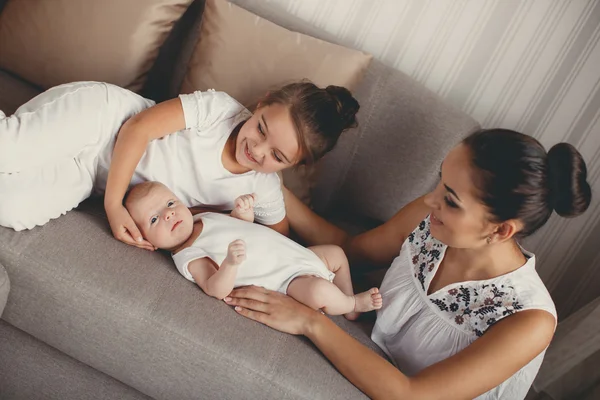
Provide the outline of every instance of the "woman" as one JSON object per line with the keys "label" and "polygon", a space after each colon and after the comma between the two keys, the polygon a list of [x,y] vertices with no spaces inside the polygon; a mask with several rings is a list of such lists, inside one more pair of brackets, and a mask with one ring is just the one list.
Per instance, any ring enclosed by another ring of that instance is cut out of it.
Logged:
{"label": "woman", "polygon": [[254,287],[236,289],[227,300],[240,314],[285,332],[306,335],[346,378],[372,398],[433,399],[523,399],[538,370],[556,327],[556,314],[553,302],[535,270],[535,256],[519,247],[518,240],[531,234],[544,225],[554,210],[561,216],[571,217],[584,213],[592,198],[585,163],[575,148],[565,143],[558,144],[547,153],[536,139],[510,130],[494,129],[475,132],[448,154],[441,166],[440,182],[433,192],[410,203],[384,224],[353,238],[316,215],[290,194],[285,195],[292,228],[311,245],[329,243],[342,245],[352,261],[378,266],[391,265],[382,283],[383,308],[379,311],[371,338],[385,351],[398,369],[355,340],[324,316],[282,295]]}

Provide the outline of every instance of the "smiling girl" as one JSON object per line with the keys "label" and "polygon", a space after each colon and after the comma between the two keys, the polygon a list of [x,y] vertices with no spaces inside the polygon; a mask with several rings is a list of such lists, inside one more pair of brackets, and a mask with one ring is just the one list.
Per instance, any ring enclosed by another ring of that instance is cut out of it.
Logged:
{"label": "smiling girl", "polygon": [[247,193],[256,193],[255,220],[285,234],[288,228],[280,182],[276,172],[296,165],[313,163],[333,148],[342,132],[356,125],[355,115],[360,105],[344,87],[330,86],[322,89],[309,82],[293,83],[266,94],[252,113],[226,93],[212,90],[183,95],[156,105],[132,92],[110,84],[93,82],[80,82],[59,86],[44,92],[21,107],[10,117],[0,117],[0,225],[20,230],[42,225],[74,208],[94,191],[105,194],[105,208],[114,236],[125,243],[152,250],[153,246],[144,240],[122,202],[128,188],[143,181],[158,181],[164,183],[188,206],[210,206],[221,210],[233,209],[232,199]]}

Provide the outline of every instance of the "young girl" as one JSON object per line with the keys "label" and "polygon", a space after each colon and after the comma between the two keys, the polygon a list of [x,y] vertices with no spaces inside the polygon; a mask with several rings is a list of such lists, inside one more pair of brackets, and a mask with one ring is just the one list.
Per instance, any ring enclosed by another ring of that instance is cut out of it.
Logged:
{"label": "young girl", "polygon": [[126,243],[149,249],[155,248],[144,239],[121,202],[129,186],[149,179],[159,181],[168,185],[187,206],[210,206],[220,209],[233,209],[232,199],[247,193],[257,193],[260,203],[256,205],[256,220],[286,234],[288,228],[280,185],[276,172],[298,164],[314,162],[333,148],[341,132],[356,124],[355,115],[360,106],[347,89],[334,86],[321,89],[310,83],[294,83],[264,95],[253,114],[225,93],[212,91],[191,93],[157,105],[129,91],[110,84],[93,82],[79,82],[54,87],[21,106],[11,117],[0,116],[0,225],[20,230],[42,225],[74,208],[94,191],[105,196],[105,206],[113,234]]}

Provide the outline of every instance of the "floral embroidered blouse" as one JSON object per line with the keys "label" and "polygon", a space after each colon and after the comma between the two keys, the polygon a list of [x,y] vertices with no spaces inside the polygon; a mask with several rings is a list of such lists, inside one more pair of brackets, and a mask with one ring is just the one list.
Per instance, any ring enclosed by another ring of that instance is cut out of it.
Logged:
{"label": "floral embroidered blouse", "polygon": [[[372,338],[402,372],[410,376],[429,366],[458,353],[484,334],[487,329],[502,318],[523,310],[536,309],[544,310],[556,317],[555,305],[535,269],[535,256],[523,250],[528,262],[513,272],[489,280],[457,282],[428,295],[428,289],[448,247],[431,236],[429,216],[410,235],[403,244],[400,254],[393,262],[386,275],[380,288],[383,298],[383,308],[378,311],[377,320],[372,333]],[[517,400],[525,397],[538,371],[544,356],[543,352],[503,383],[477,398],[477,400]]]}

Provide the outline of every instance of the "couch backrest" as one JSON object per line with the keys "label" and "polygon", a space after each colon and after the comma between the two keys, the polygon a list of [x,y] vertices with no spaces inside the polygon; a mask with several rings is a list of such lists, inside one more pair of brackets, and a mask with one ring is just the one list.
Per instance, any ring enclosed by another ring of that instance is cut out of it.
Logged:
{"label": "couch backrest", "polygon": [[359,127],[343,134],[336,148],[320,162],[317,184],[313,192],[313,203],[317,211],[323,213],[342,208],[347,211],[382,221],[388,219],[404,205],[432,189],[437,182],[440,163],[451,148],[467,135],[479,128],[479,124],[463,112],[449,105],[438,96],[405,74],[383,64],[377,60],[373,60],[364,79],[355,94],[361,105],[358,117]]}

